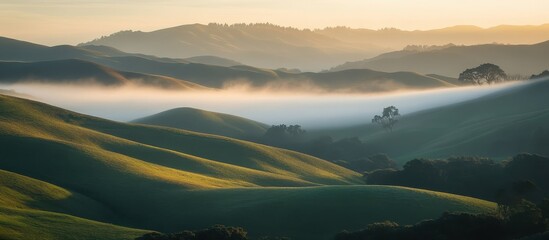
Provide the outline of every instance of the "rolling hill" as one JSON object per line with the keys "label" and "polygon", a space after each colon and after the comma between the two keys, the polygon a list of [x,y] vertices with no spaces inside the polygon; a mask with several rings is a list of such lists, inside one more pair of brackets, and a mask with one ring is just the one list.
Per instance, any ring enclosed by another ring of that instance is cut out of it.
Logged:
{"label": "rolling hill", "polygon": [[143,230],[131,229],[84,219],[68,215],[66,213],[78,212],[83,216],[108,220],[105,215],[112,217],[112,213],[106,208],[94,201],[81,195],[45,182],[6,171],[0,170],[0,218],[0,239],[7,239],[103,239],[132,239],[147,232]]}
{"label": "rolling hill", "polygon": [[254,137],[261,136],[265,133],[269,126],[265,124],[248,119],[232,115],[208,111],[192,108],[176,108],[149,116],[134,120],[131,122],[152,125],[169,127],[192,131],[212,134],[236,138]]}
{"label": "rolling hill", "polygon": [[80,45],[103,45],[113,47],[128,52],[142,53],[166,57],[184,58],[199,55],[211,55],[233,59],[241,63],[267,68],[277,68],[286,67],[303,69],[308,71],[319,70],[349,59],[355,59],[380,53],[381,48],[368,44],[351,44],[308,30],[281,27],[270,24],[237,24],[233,25],[211,24],[206,25],[198,24],[189,24],[150,32],[132,31],[123,31],[107,36],[96,39]]}
{"label": "rolling hill", "polygon": [[204,228],[218,223],[246,227],[254,237],[266,235],[289,236],[295,239],[329,239],[341,229],[357,229],[370,222],[388,219],[402,223],[413,223],[422,219],[435,217],[445,211],[487,212],[495,209],[494,203],[456,195],[414,189],[383,186],[360,186],[359,174],[322,160],[299,153],[238,140],[176,129],[115,122],[79,114],[37,102],[0,95],[0,153],[0,212],[0,236],[10,239],[25,239],[41,232],[51,239],[77,239],[88,234],[107,239],[121,238],[126,239],[142,233],[144,228],[163,231]]}
{"label": "rolling hill", "polygon": [[[134,74],[155,75],[153,79],[164,79],[157,82],[169,82],[171,78],[181,79],[210,88],[219,88],[239,86],[243,84],[247,87],[256,88],[267,88],[271,90],[290,91],[354,92],[371,92],[390,91],[402,89],[421,89],[456,86],[440,79],[411,72],[382,72],[365,69],[315,73],[311,72],[298,72],[281,69],[273,70],[241,65],[226,67],[194,63],[182,62],[176,59],[164,59],[142,55],[135,55],[125,54],[115,49],[104,47],[93,47],[89,46],[79,47],[67,46],[47,47],[10,39],[0,39],[0,49],[19,49],[14,52],[8,51],[4,52],[0,51],[0,60],[11,61],[50,61],[60,64],[64,58],[77,59],[95,63],[113,69],[108,71],[130,72]],[[58,66],[58,70],[55,74],[62,76],[71,69],[63,69],[63,66]],[[166,76],[167,79],[156,75]]]}
{"label": "rolling hill", "polygon": [[[444,45],[450,43],[467,45],[496,43],[511,44],[531,44],[549,39],[549,25],[529,26],[498,26],[486,29],[473,26],[456,26],[439,29],[420,31],[409,31],[390,28],[376,30],[364,29],[354,29],[346,27],[332,27],[312,30],[278,26],[271,24],[238,24],[230,25],[213,23],[208,25],[196,24],[183,25],[149,32],[135,31],[122,31],[90,41],[80,45],[107,45],[128,52],[144,53],[158,56],[173,57],[189,57],[195,55],[212,55],[230,58],[246,64],[267,68],[278,68],[283,67],[298,68],[308,71],[319,71],[343,62],[367,58],[389,51],[403,48],[409,45]],[[403,68],[390,71],[404,71]]]}
{"label": "rolling hill", "polygon": [[74,85],[83,84],[95,84],[107,86],[120,86],[130,84],[153,87],[158,87],[168,89],[191,90],[205,90],[206,88],[197,84],[178,79],[163,76],[126,72],[118,71],[111,68],[90,62],[74,59],[62,60],[35,62],[0,62],[0,83],[8,84],[21,83],[39,83],[70,84]]}
{"label": "rolling hill", "polygon": [[458,77],[460,73],[466,69],[475,67],[485,63],[492,63],[498,65],[509,74],[517,74],[528,76],[541,72],[549,67],[549,61],[546,57],[549,53],[549,41],[529,45],[512,45],[494,44],[463,46],[452,46],[440,49],[423,51],[409,50],[405,50],[383,54],[373,58],[354,62],[349,62],[335,67],[330,70],[335,71],[340,71],[346,69],[372,69],[382,71],[409,71],[427,74],[438,74],[453,77]]}
{"label": "rolling hill", "polygon": [[326,134],[340,137],[359,136],[364,140],[373,151],[386,153],[402,162],[419,157],[433,158],[460,155],[473,155],[500,158],[507,157],[520,152],[538,153],[544,155],[549,155],[549,150],[546,146],[549,142],[549,104],[546,97],[549,92],[549,80],[532,81],[479,98],[464,102],[418,112],[403,116],[399,121],[392,132],[386,132],[379,126],[371,124],[342,129],[334,129],[322,131],[314,134]]}

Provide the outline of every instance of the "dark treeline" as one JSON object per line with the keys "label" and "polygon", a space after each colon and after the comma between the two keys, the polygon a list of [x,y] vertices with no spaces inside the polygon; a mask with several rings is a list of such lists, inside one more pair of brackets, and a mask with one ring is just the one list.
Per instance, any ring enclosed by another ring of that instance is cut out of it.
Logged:
{"label": "dark treeline", "polygon": [[[247,231],[240,227],[235,227],[220,225],[216,225],[207,229],[192,231],[187,230],[177,233],[162,233],[154,232],[148,233],[140,237],[136,238],[136,240],[248,240]],[[257,240],[289,240],[288,238],[272,237],[262,237]]]}
{"label": "dark treeline", "polygon": [[537,205],[524,200],[512,205],[507,206],[507,210],[492,214],[445,213],[440,218],[432,220],[426,220],[410,226],[402,226],[396,223],[387,221],[368,225],[365,229],[355,232],[351,232],[343,231],[336,236],[335,240],[398,240],[402,239],[413,240],[428,240],[432,239],[443,240],[459,240],[463,239],[474,240],[496,239],[500,240],[515,239],[528,239],[535,240],[548,239],[549,235],[549,198]]}
{"label": "dark treeline", "polygon": [[364,178],[367,184],[382,185],[392,185],[412,187],[452,193],[462,195],[475,197],[498,202],[516,201],[517,196],[537,203],[545,196],[549,195],[549,158],[531,154],[519,154],[511,159],[504,161],[495,161],[487,158],[467,157],[455,157],[444,160],[415,159],[406,163],[401,170],[388,169],[378,170],[364,174]]}
{"label": "dark treeline", "polygon": [[[398,240],[402,239],[415,240],[456,240],[467,239],[471,240],[498,239],[503,240],[517,239],[540,240],[549,238],[549,199],[545,199],[536,205],[526,200],[522,199],[509,205],[499,203],[497,212],[491,214],[445,213],[437,219],[422,221],[413,225],[402,226],[395,222],[387,221],[370,224],[364,229],[354,232],[342,231],[333,238],[336,240]],[[135,240],[248,240],[247,231],[240,227],[227,227],[220,224],[207,229],[195,231],[185,231],[178,233],[148,233]],[[257,240],[289,240],[289,238],[271,237],[262,237]]]}
{"label": "dark treeline", "polygon": [[541,73],[536,75],[537,74],[531,75],[530,79],[533,80],[544,79],[549,78],[549,70],[546,70]]}
{"label": "dark treeline", "polygon": [[387,155],[374,152],[364,143],[357,137],[346,138],[335,140],[329,136],[324,136],[311,139],[306,136],[306,131],[302,129],[300,125],[288,125],[283,124],[279,125],[274,125],[268,129],[263,137],[256,139],[247,139],[249,140],[272,146],[284,148],[297,151],[330,161],[339,165],[358,172],[373,171],[378,169],[397,168],[396,162],[389,158]]}

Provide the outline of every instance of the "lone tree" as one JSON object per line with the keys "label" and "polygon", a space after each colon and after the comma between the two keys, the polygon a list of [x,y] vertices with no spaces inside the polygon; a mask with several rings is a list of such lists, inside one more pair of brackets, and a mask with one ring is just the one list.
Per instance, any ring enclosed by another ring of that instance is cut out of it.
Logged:
{"label": "lone tree", "polygon": [[376,114],[372,120],[372,123],[376,123],[381,125],[386,130],[392,131],[393,127],[396,122],[398,122],[398,117],[400,116],[399,111],[395,106],[390,106],[383,109],[383,112],[381,116]]}
{"label": "lone tree", "polygon": [[475,68],[467,69],[459,75],[458,80],[463,82],[472,84],[481,85],[486,83],[490,84],[504,81],[508,78],[506,74],[499,66],[489,63],[485,63]]}

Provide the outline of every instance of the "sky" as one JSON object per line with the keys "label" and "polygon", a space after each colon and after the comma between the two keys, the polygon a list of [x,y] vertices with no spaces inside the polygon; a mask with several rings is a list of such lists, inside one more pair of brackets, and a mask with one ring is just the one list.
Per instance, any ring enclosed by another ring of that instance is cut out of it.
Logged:
{"label": "sky", "polygon": [[362,28],[377,29],[387,27],[393,27],[408,30],[423,30],[458,25],[474,25],[482,27],[490,27],[504,24],[511,25],[537,25],[549,23],[549,16],[546,12],[549,7],[549,1],[544,0],[367,0],[205,0],[37,0],[0,0],[0,36],[10,37],[47,45],[75,44],[87,41],[122,30],[134,30],[149,31],[186,24],[215,22],[220,23],[246,23],[269,22],[279,25],[313,29],[331,26],[348,26],[354,28]]}

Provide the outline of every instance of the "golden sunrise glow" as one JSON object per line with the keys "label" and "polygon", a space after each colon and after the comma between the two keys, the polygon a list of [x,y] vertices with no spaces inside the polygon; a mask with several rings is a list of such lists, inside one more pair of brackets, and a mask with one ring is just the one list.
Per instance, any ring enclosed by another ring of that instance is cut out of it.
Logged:
{"label": "golden sunrise glow", "polygon": [[280,25],[302,28],[323,28],[327,26],[347,26],[355,28],[364,28],[377,29],[385,27],[394,27],[408,30],[441,28],[456,25],[474,25],[482,27],[490,27],[504,24],[515,25],[539,25],[549,22],[549,16],[545,13],[549,6],[549,0],[477,0],[445,1],[423,0],[412,1],[404,0],[350,0],[338,1],[316,0],[280,0],[276,1],[228,0],[179,1],[173,0],[126,0],[116,1],[94,0],[48,0],[44,1],[34,0],[0,0],[0,35],[49,45],[62,44],[74,44],[90,40],[100,36],[127,29],[148,31],[190,23],[242,23],[268,22]]}

